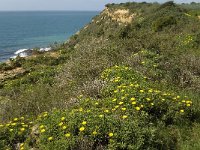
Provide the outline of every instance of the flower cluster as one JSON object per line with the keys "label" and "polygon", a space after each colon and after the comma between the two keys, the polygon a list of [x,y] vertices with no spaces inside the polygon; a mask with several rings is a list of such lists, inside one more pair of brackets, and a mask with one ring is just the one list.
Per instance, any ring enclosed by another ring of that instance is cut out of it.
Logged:
{"label": "flower cluster", "polygon": [[[135,110],[136,112],[139,111],[145,111],[145,112],[154,116],[158,116],[162,117],[166,115],[168,113],[174,116],[178,114],[183,114],[190,111],[192,105],[192,101],[186,96],[179,96],[172,92],[162,91],[152,88],[148,87],[148,83],[147,82],[145,83],[146,79],[145,77],[141,78],[140,78],[136,74],[138,73],[133,74],[131,68],[125,67],[115,66],[114,68],[108,69],[104,72],[103,73],[102,78],[106,79],[108,81],[112,83],[106,92],[110,94],[111,94],[110,101],[112,104],[109,105],[112,106],[111,112],[112,111],[131,112]],[[127,118],[127,114],[122,116],[123,119]],[[116,83],[116,78],[121,80],[117,82]],[[132,76],[127,76],[132,73]]]}
{"label": "flower cluster", "polygon": [[[74,144],[74,141],[86,139],[92,141],[96,141],[102,145],[105,141],[109,144],[114,143],[126,142],[125,139],[132,140],[133,131],[134,133],[135,139],[139,139],[146,135],[147,129],[151,128],[149,122],[156,124],[161,121],[167,125],[169,119],[174,121],[179,120],[176,118],[183,118],[189,114],[193,104],[191,99],[186,96],[179,95],[172,92],[159,90],[152,88],[149,80],[129,67],[123,66],[115,66],[106,70],[101,74],[102,79],[106,81],[107,85],[102,91],[103,99],[99,100],[98,99],[86,98],[83,95],[77,96],[80,102],[69,110],[63,111],[55,109],[51,113],[45,112],[40,114],[34,122],[34,127],[30,121],[29,122],[25,121],[24,117],[16,118],[9,123],[0,125],[0,128],[5,128],[7,132],[16,134],[15,141],[21,135],[30,135],[30,130],[36,126],[38,131],[37,137],[29,136],[31,138],[35,138],[34,140],[36,145],[49,145],[51,148],[56,142],[60,143],[61,141],[68,146]],[[20,148],[24,150],[24,142],[26,146],[27,144],[24,136],[22,145]],[[156,131],[152,128],[151,132]]]}
{"label": "flower cluster", "polygon": [[26,119],[23,117],[19,117],[21,118],[15,118],[11,121],[5,124],[0,124],[0,128],[4,128],[5,130],[10,132],[10,134],[13,134],[22,135],[28,131],[29,131],[30,127],[30,126],[34,123],[28,120],[24,120]]}

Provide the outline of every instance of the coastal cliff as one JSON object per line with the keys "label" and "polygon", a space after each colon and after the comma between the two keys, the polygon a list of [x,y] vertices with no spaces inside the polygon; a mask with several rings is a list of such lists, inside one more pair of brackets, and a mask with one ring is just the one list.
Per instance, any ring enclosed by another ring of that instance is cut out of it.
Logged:
{"label": "coastal cliff", "polygon": [[36,50],[34,55],[24,58],[18,57],[0,65],[0,149],[36,149],[49,150],[78,149],[82,150],[107,149],[117,150],[122,149],[131,149],[135,150],[148,149],[198,149],[200,136],[199,131],[200,126],[199,117],[200,111],[199,107],[200,89],[200,21],[198,17],[200,12],[199,4],[183,4],[179,5],[172,2],[162,4],[154,3],[134,3],[108,4],[105,9],[88,24],[64,43],[56,45],[48,52],[40,52]]}

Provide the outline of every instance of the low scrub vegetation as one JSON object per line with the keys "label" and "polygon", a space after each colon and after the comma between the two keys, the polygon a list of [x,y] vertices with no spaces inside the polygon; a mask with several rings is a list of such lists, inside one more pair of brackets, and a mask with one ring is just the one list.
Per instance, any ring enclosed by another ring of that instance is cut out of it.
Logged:
{"label": "low scrub vegetation", "polygon": [[[55,109],[50,112],[45,112],[37,116],[37,118],[33,120],[28,119],[23,117],[15,118],[11,121],[1,125],[0,129],[2,142],[1,144],[4,148],[8,147],[12,148],[17,146],[21,149],[29,149],[35,147],[42,149],[94,149],[146,149],[150,148],[155,149],[167,149],[178,147],[178,141],[181,137],[175,133],[180,131],[179,127],[186,128],[193,123],[194,116],[192,111],[193,103],[189,97],[155,89],[151,87],[147,78],[136,72],[131,68],[123,66],[116,66],[106,69],[101,76],[101,80],[106,81],[106,86],[103,88],[101,93],[102,99],[93,99],[80,94],[76,99],[79,103],[68,109],[69,110],[62,111]],[[159,130],[161,130],[166,132],[164,135],[160,134]],[[174,130],[174,134],[169,130]]]}
{"label": "low scrub vegetation", "polygon": [[198,3],[176,5],[172,1],[164,4],[152,3],[134,3],[106,4],[110,14],[119,10],[125,10],[130,15],[135,14],[131,22],[122,23],[103,12],[97,16],[84,28],[77,34],[72,37],[66,43],[55,45],[52,52],[38,53],[26,58],[17,58],[7,63],[0,63],[0,149],[22,149],[61,150],[65,149],[90,150],[110,149],[115,150],[130,150],[157,149],[169,150],[178,149],[182,150],[199,149],[200,145],[200,116],[199,90],[200,84],[200,53],[199,38],[200,20],[198,16],[200,7]]}

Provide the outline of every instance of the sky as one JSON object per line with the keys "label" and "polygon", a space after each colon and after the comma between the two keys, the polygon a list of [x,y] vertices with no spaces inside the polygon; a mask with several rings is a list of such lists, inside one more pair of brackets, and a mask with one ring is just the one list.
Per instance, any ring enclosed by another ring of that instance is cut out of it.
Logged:
{"label": "sky", "polygon": [[[17,10],[60,10],[97,10],[99,11],[104,9],[105,4],[110,3],[133,2],[132,1],[134,0],[0,0],[0,11]],[[140,2],[144,1],[149,2],[158,2],[162,3],[168,1],[166,0],[135,0],[133,1]],[[174,0],[175,2],[180,3],[189,3],[193,1],[194,2],[200,2],[200,0]]]}

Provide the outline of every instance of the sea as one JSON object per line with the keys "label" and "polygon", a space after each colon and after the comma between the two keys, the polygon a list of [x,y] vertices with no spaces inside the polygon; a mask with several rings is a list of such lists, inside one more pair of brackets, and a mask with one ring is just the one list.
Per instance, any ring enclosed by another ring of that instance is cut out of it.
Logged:
{"label": "sea", "polygon": [[62,43],[66,41],[69,37],[77,32],[92,20],[93,17],[100,13],[96,11],[0,11],[0,62],[6,61],[10,58],[13,58],[27,50],[30,50],[34,48],[38,48],[42,51],[46,51],[51,50],[51,45],[55,43]]}

